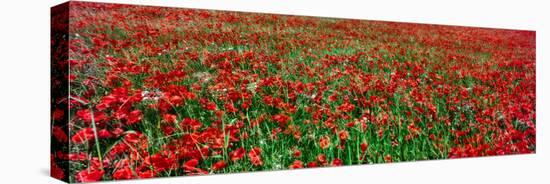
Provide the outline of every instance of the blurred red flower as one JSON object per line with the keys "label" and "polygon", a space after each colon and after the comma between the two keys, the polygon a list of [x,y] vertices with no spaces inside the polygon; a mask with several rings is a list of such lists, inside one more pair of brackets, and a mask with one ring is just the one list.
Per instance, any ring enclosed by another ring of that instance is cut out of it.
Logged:
{"label": "blurred red flower", "polygon": [[222,169],[226,167],[226,163],[222,160],[217,162],[212,166],[212,170],[216,171]]}
{"label": "blurred red flower", "polygon": [[303,167],[303,162],[299,160],[295,160],[289,168],[292,169],[304,168]]}
{"label": "blurred red flower", "polygon": [[94,132],[92,128],[83,128],[74,135],[73,135],[71,139],[73,143],[80,144],[81,144],[88,141],[93,140],[95,136],[94,137]]}
{"label": "blurred red flower", "polygon": [[322,149],[326,149],[329,148],[329,147],[331,143],[330,142],[330,138],[328,136],[325,136],[321,137],[319,141],[319,145]]}
{"label": "blurred red flower", "polygon": [[245,149],[241,147],[242,148],[239,148],[230,153],[229,154],[230,157],[232,161],[237,161],[243,158],[245,153]]}
{"label": "blurred red flower", "polygon": [[103,170],[95,169],[84,169],[76,174],[75,179],[79,182],[90,182],[99,181],[103,176],[105,172]]}
{"label": "blurred red flower", "polygon": [[127,167],[124,167],[124,168],[116,170],[113,174],[113,178],[117,180],[120,180],[129,179],[133,178],[133,174],[131,168]]}
{"label": "blurred red flower", "polygon": [[248,154],[250,160],[254,166],[259,166],[263,165],[263,164],[262,160],[260,156],[261,152],[261,149],[258,147],[251,149],[250,152]]}

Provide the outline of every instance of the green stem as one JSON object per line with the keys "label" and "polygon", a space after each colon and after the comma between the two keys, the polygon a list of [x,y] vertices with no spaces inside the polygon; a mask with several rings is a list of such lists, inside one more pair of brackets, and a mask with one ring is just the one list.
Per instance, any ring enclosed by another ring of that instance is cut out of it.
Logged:
{"label": "green stem", "polygon": [[94,132],[94,136],[96,148],[100,162],[100,167],[103,168],[102,159],[101,150],[100,148],[98,135],[97,130],[95,123],[95,119],[93,114],[93,110],[94,109],[90,108],[91,118],[92,127]]}

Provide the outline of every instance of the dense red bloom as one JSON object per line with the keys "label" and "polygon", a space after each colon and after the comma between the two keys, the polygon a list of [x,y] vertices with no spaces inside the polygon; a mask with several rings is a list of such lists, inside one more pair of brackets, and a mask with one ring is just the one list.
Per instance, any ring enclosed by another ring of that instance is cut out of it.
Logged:
{"label": "dense red bloom", "polygon": [[344,112],[350,112],[354,110],[355,107],[356,106],[348,102],[346,102],[337,107],[338,110]]}
{"label": "dense red bloom", "polygon": [[[52,39],[52,44],[69,44],[70,58],[52,64],[62,65],[59,71],[67,71],[52,79],[53,90],[58,92],[57,86],[69,79],[69,96],[52,97],[52,176],[76,182],[106,179],[124,179],[263,170],[282,167],[295,168],[417,160],[429,158],[455,158],[536,152],[536,57],[534,32],[523,31],[350,20],[332,20],[307,17],[232,13],[200,10],[85,3],[71,3],[70,37],[66,40]],[[392,155],[384,149],[405,151],[409,154]]]}
{"label": "dense red bloom", "polygon": [[114,103],[118,102],[118,100],[116,96],[112,95],[108,95],[103,97],[102,98],[100,102],[96,107],[98,110],[102,111],[106,109],[111,107]]}
{"label": "dense red bloom", "polygon": [[98,137],[101,138],[108,138],[112,137],[112,135],[109,131],[105,129],[102,129],[98,131]]}
{"label": "dense red bloom", "polygon": [[80,110],[76,112],[76,116],[82,120],[87,123],[92,123],[92,117],[95,123],[103,121],[107,119],[107,117],[104,113],[100,111],[96,112],[93,113],[93,117],[91,111],[88,109],[83,109],[85,110]]}
{"label": "dense red bloom", "polygon": [[133,173],[130,167],[125,167],[124,168],[116,170],[113,174],[113,178],[117,180],[122,180],[129,179],[133,178]]}
{"label": "dense red bloom", "polygon": [[64,115],[65,114],[63,109],[55,109],[52,113],[52,118],[53,120],[58,121],[62,119]]}
{"label": "dense red bloom", "polygon": [[51,167],[50,167],[51,169],[50,174],[53,178],[60,179],[60,180],[64,178],[65,176],[63,169],[58,166],[54,161],[53,159],[51,162]]}
{"label": "dense red bloom", "polygon": [[179,106],[183,104],[183,100],[184,100],[181,96],[177,95],[173,95],[175,96],[171,96],[169,99],[169,101],[170,101],[172,105]]}
{"label": "dense red bloom", "polygon": [[183,168],[185,172],[192,172],[196,170],[197,169],[196,166],[198,165],[199,161],[196,159],[191,159],[184,163]]}
{"label": "dense red bloom", "polygon": [[85,169],[79,172],[75,175],[75,179],[79,182],[91,182],[98,181],[102,178],[105,173],[103,170],[95,169]]}
{"label": "dense red bloom", "polygon": [[166,155],[161,153],[159,153],[152,155],[150,158],[150,162],[155,170],[154,171],[156,172],[160,172],[164,171],[168,169],[175,168],[177,163],[175,157],[174,157],[170,155]]}
{"label": "dense red bloom", "polygon": [[284,114],[278,114],[273,116],[272,115],[272,120],[278,123],[279,123],[280,126],[283,127],[289,122],[291,118],[288,116]]}
{"label": "dense red bloom", "polygon": [[212,102],[207,99],[203,98],[202,97],[199,101],[202,107],[206,109],[206,110],[213,111],[217,109],[217,105],[213,102]]}
{"label": "dense red bloom", "polygon": [[92,157],[88,160],[89,162],[89,169],[94,170],[104,170],[100,168],[109,168],[112,166],[110,166],[111,164],[109,159],[105,159],[101,160],[97,157]]}
{"label": "dense red bloom", "polygon": [[187,129],[189,129],[195,131],[202,127],[202,123],[199,121],[195,119],[187,118],[185,118],[181,121],[180,126],[181,127]]}
{"label": "dense red bloom", "polygon": [[151,178],[155,176],[155,172],[151,169],[148,167],[142,166],[137,168],[136,169],[136,173],[139,178]]}
{"label": "dense red bloom", "polygon": [[145,179],[147,178],[151,178],[155,177],[155,175],[154,171],[150,170],[142,172],[140,172],[138,174],[139,178]]}
{"label": "dense red bloom", "polygon": [[246,110],[247,109],[250,107],[252,102],[250,101],[252,100],[246,100],[241,103],[241,108]]}
{"label": "dense red bloom", "polygon": [[94,140],[94,130],[91,128],[84,128],[79,131],[74,135],[73,135],[71,139],[73,143],[79,144],[92,140]]}
{"label": "dense red bloom", "polygon": [[123,133],[124,135],[124,130],[121,128],[116,128],[110,132],[116,137],[118,137],[122,135]]}
{"label": "dense red bloom", "polygon": [[63,128],[56,126],[55,125],[52,129],[52,134],[56,139],[57,141],[62,142],[66,142],[68,141],[68,137],[64,130],[61,129]]}
{"label": "dense red bloom", "polygon": [[138,123],[142,119],[142,115],[141,111],[137,110],[135,110],[130,112],[127,118],[127,120],[126,124],[131,125]]}
{"label": "dense red bloom", "polygon": [[233,103],[226,103],[224,106],[226,111],[230,113],[234,113],[238,111],[234,106]]}
{"label": "dense red bloom", "polygon": [[169,123],[173,123],[177,121],[177,116],[173,114],[170,114],[166,113],[168,114],[163,114],[163,120]]}
{"label": "dense red bloom", "polygon": [[71,161],[84,161],[88,159],[88,155],[86,153],[82,152],[78,153],[69,153],[68,155],[68,159]]}
{"label": "dense red bloom", "polygon": [[176,130],[177,129],[173,126],[169,125],[162,125],[161,128],[164,134],[164,135],[168,136],[173,134]]}
{"label": "dense red bloom", "polygon": [[140,138],[141,134],[136,132],[131,132],[127,133],[124,137],[124,140],[128,142],[129,143],[138,143]]}

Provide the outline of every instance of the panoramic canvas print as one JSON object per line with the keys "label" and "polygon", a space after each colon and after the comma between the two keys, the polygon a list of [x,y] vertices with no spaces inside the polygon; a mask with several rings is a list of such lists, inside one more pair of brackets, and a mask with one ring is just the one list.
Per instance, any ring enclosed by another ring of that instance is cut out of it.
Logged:
{"label": "panoramic canvas print", "polygon": [[311,168],[532,153],[536,151],[535,72],[535,31],[498,29],[268,14],[82,2],[73,1],[53,7],[51,16],[51,176],[70,183],[148,178]]}

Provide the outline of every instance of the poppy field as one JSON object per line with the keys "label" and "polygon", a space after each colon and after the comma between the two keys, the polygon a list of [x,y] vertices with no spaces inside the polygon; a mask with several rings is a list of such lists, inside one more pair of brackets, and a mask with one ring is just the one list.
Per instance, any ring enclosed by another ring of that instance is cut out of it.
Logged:
{"label": "poppy field", "polygon": [[298,16],[81,2],[70,2],[52,9],[51,175],[67,182],[82,182],[293,169],[501,155],[536,153],[535,72],[535,31],[527,31]]}

